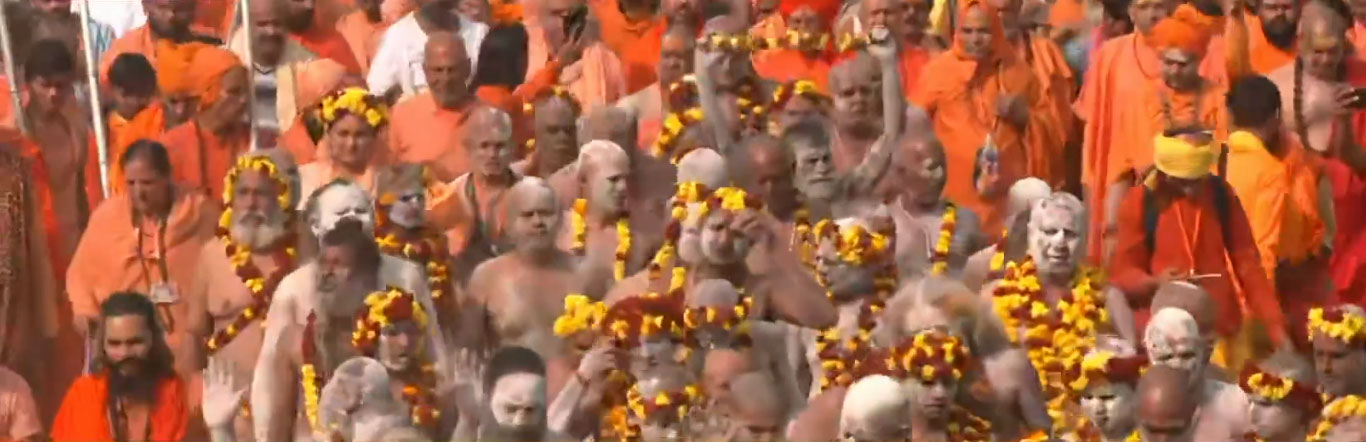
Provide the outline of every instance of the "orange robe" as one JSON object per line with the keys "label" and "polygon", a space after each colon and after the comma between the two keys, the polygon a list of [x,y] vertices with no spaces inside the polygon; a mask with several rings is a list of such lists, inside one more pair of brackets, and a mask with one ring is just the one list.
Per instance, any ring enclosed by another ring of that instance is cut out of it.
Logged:
{"label": "orange robe", "polygon": [[[51,339],[58,336],[59,326],[70,324],[69,317],[59,320],[59,311],[66,310],[60,284],[56,277],[48,232],[54,231],[49,190],[40,166],[23,157],[16,149],[0,146],[0,202],[0,237],[0,268],[7,270],[0,273],[0,320],[5,326],[0,328],[0,364],[19,372],[38,393],[36,397],[46,410],[56,410],[56,398],[75,374],[80,363],[56,364],[51,352],[54,347]],[[2,400],[6,393],[0,393],[0,438],[7,433],[13,437],[27,437],[30,432],[4,427],[6,412],[19,413],[25,411]],[[0,368],[0,390],[12,383],[7,378],[13,375]],[[53,373],[54,364],[71,369],[65,378]],[[60,348],[76,354],[80,353],[78,339],[75,345]],[[41,419],[35,415],[33,421],[36,427]],[[17,427],[21,422],[10,420]]]}
{"label": "orange robe", "polygon": [[302,123],[301,117],[296,117],[296,121],[288,127],[279,139],[279,145],[291,153],[296,163],[302,166],[317,160],[317,145],[309,134],[306,125]]}
{"label": "orange robe", "polygon": [[[67,392],[53,426],[51,437],[56,442],[84,442],[113,441],[114,437],[109,419],[108,399],[109,388],[107,375],[86,375],[77,379]],[[132,440],[165,441],[180,441],[185,436],[189,415],[189,407],[186,402],[184,382],[175,376],[158,381],[154,402],[148,413],[148,431],[145,439],[140,435],[128,435]]]}
{"label": "orange robe", "polygon": [[796,80],[810,80],[816,83],[818,89],[822,91],[828,91],[828,79],[831,63],[824,56],[810,57],[802,51],[791,49],[777,49],[762,52],[753,56],[753,65],[757,74],[762,77],[780,82],[788,82]]}
{"label": "orange robe", "polygon": [[1307,343],[1305,322],[1309,308],[1333,303],[1327,283],[1327,257],[1317,256],[1325,243],[1326,229],[1319,210],[1318,186],[1320,167],[1294,136],[1287,133],[1282,136],[1283,153],[1277,156],[1267,150],[1261,140],[1251,133],[1239,131],[1229,136],[1226,178],[1244,204],[1264,270],[1269,280],[1275,282],[1292,333],[1298,343]]}
{"label": "orange robe", "polygon": [[326,26],[315,24],[312,28],[301,33],[292,33],[291,38],[319,57],[333,60],[345,67],[347,72],[359,74],[363,71],[361,65],[357,60],[357,55],[353,52],[352,47],[339,31],[330,25]]}
{"label": "orange robe", "polygon": [[121,167],[117,167],[118,161],[130,145],[141,139],[156,140],[166,131],[165,114],[160,101],[156,101],[138,113],[131,119],[125,119],[115,112],[110,112],[107,119],[108,123],[108,157],[110,166],[108,171],[110,194],[114,195],[122,193],[126,184]]}
{"label": "orange robe", "polygon": [[201,128],[197,120],[192,120],[169,130],[159,140],[165,145],[170,153],[174,181],[206,192],[215,200],[221,199],[223,194],[224,178],[238,156],[250,149],[249,135],[245,133],[237,133],[224,137]]}
{"label": "orange robe", "polygon": [[1029,150],[1028,175],[1045,181],[1055,188],[1060,188],[1066,179],[1064,143],[1072,132],[1074,117],[1069,105],[1074,98],[1074,79],[1073,74],[1060,49],[1052,40],[1026,34],[1024,42],[1016,41],[1014,45],[1017,55],[1031,67],[1048,103],[1042,109],[1046,109],[1057,124],[1048,127],[1057,131],[1050,135],[1050,139],[1059,140],[1057,144],[1027,146]]}
{"label": "orange robe", "polygon": [[456,176],[469,171],[468,158],[462,143],[463,134],[461,128],[473,101],[458,109],[445,109],[439,106],[430,92],[424,92],[399,104],[393,109],[390,120],[389,139],[390,157],[400,162],[417,163],[436,162],[436,168],[449,176]]}
{"label": "orange robe", "polygon": [[1289,49],[1282,49],[1269,42],[1263,32],[1261,22],[1257,16],[1250,14],[1245,14],[1247,26],[1248,49],[1250,58],[1251,67],[1255,73],[1265,75],[1281,67],[1293,62],[1297,52],[1294,43]]}
{"label": "orange robe", "polygon": [[[1060,144],[1061,140],[1052,139],[1050,135],[1058,133],[1056,122],[1046,108],[1047,98],[1029,66],[1013,54],[1005,40],[999,22],[993,11],[993,50],[990,67],[979,67],[980,62],[964,52],[961,41],[955,41],[954,48],[936,55],[924,69],[935,74],[923,77],[912,95],[912,102],[924,109],[932,118],[935,132],[940,135],[946,153],[948,181],[945,188],[945,197],[968,208],[981,217],[983,231],[1000,232],[1000,206],[1004,190],[991,198],[984,198],[975,187],[974,176],[978,153],[990,136],[999,153],[999,176],[1005,187],[1025,176],[1028,170],[1029,154],[1035,147]],[[1026,102],[1030,110],[1028,120],[1023,128],[1017,128],[996,116],[997,100],[1007,94],[1016,95]],[[970,0],[962,8],[979,7],[990,8],[978,0]]]}
{"label": "orange robe", "polygon": [[170,304],[165,316],[168,344],[175,355],[177,367],[182,367],[181,375],[189,378],[191,360],[186,336],[186,316],[185,293],[193,282],[199,253],[205,241],[213,240],[219,214],[218,205],[201,193],[175,187],[171,210],[163,229],[153,222],[139,220],[135,226],[132,203],[128,195],[107,199],[91,214],[89,231],[82,237],[66,274],[66,290],[76,318],[92,318],[98,316],[99,305],[113,293],[130,290],[146,293],[152,285],[165,283],[180,292],[180,300]]}
{"label": "orange robe", "polygon": [[[583,112],[587,113],[599,106],[610,105],[626,95],[625,68],[621,60],[605,44],[598,42],[585,47],[580,59],[571,65],[561,67],[557,84],[565,86],[582,107]],[[530,81],[550,62],[553,55],[544,34],[544,30],[535,23],[527,23],[528,41],[528,61],[526,81]]]}
{"label": "orange robe", "polygon": [[[1145,185],[1131,187],[1124,196],[1118,219],[1118,245],[1110,266],[1112,285],[1124,292],[1134,312],[1136,329],[1142,331],[1151,315],[1150,306],[1154,291],[1152,286],[1154,275],[1170,269],[1183,273],[1190,271],[1196,274],[1216,274],[1220,276],[1200,280],[1200,284],[1209,294],[1217,309],[1216,333],[1225,339],[1237,334],[1245,319],[1260,319],[1275,344],[1286,343],[1285,319],[1273,288],[1263,270],[1256,249],[1256,242],[1247,217],[1233,189],[1219,181],[1227,193],[1227,224],[1222,223],[1214,201],[1213,188],[1208,185],[1202,186],[1194,198],[1175,198],[1159,211],[1155,232],[1147,232],[1144,217]],[[1153,250],[1149,251],[1146,240],[1148,234],[1153,235]]]}
{"label": "orange robe", "polygon": [[647,86],[657,80],[657,70],[660,59],[662,36],[667,27],[662,15],[653,17],[647,20],[632,22],[623,13],[617,0],[592,0],[590,5],[599,23],[602,41],[620,59],[625,75],[625,94],[630,94]]}
{"label": "orange robe", "polygon": [[382,20],[377,23],[371,23],[364,10],[356,10],[342,17],[336,24],[336,30],[343,38],[349,46],[362,74],[368,73],[370,63],[376,54],[380,40],[384,32],[393,22]]}
{"label": "orange robe", "polygon": [[925,67],[929,62],[933,55],[930,51],[920,46],[903,45],[900,52],[898,65],[903,95],[909,100],[919,82],[919,79]]}
{"label": "orange robe", "polygon": [[[1083,85],[1073,109],[1084,125],[1082,156],[1082,183],[1089,192],[1091,238],[1088,256],[1098,260],[1104,245],[1104,203],[1108,186],[1124,173],[1130,161],[1127,152],[1151,152],[1152,130],[1150,126],[1152,115],[1147,107],[1133,104],[1146,102],[1155,84],[1161,84],[1159,57],[1140,34],[1131,33],[1105,41],[1099,49],[1091,54]],[[1225,72],[1221,61],[1207,55],[1202,61],[1200,71],[1204,78],[1217,78],[1218,72]],[[1223,100],[1219,99],[1210,104],[1222,108]],[[1152,162],[1149,154],[1144,163]]]}
{"label": "orange robe", "polygon": [[195,31],[209,35],[221,40],[226,40],[236,19],[236,0],[201,0],[196,8],[194,21],[191,26]]}

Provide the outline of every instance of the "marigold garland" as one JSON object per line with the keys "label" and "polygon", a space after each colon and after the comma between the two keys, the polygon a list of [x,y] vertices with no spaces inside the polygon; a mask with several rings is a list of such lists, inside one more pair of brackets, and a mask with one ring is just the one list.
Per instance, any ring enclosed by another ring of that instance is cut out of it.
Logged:
{"label": "marigold garland", "polygon": [[[700,202],[709,194],[705,185],[696,181],[679,182],[675,187],[675,194],[671,202],[670,215],[670,220],[665,230],[663,243],[660,248],[647,266],[647,275],[651,281],[657,280],[662,276],[664,267],[674,265],[673,259],[677,251],[677,245],[680,238],[683,224],[687,220],[688,205]],[[674,274],[683,271],[681,266],[674,266]]]}
{"label": "marigold garland", "polygon": [[321,104],[321,119],[327,127],[348,114],[360,117],[372,128],[378,128],[388,123],[388,107],[382,100],[375,96],[371,95],[366,88],[352,87],[331,93],[323,98]]}
{"label": "marigold garland", "polygon": [[[892,232],[873,232],[859,225],[840,227],[828,220],[822,220],[813,228],[812,233],[816,240],[827,239],[834,241],[837,259],[849,265],[861,267],[878,263],[882,264],[874,278],[874,295],[859,300],[860,304],[857,320],[858,331],[852,336],[843,337],[837,325],[821,331],[817,334],[814,344],[817,355],[821,361],[822,373],[819,383],[821,389],[837,386],[849,386],[855,379],[855,373],[860,371],[859,362],[867,358],[872,347],[871,335],[879,317],[895,290],[898,282],[895,262],[892,258],[894,240]],[[818,273],[818,282],[827,289],[827,298],[835,303],[834,294],[829,289],[829,283]]]}
{"label": "marigold garland", "polygon": [[[426,330],[428,318],[424,308],[413,294],[396,287],[391,286],[384,290],[373,292],[365,298],[363,307],[358,311],[352,337],[352,345],[363,354],[372,357],[377,353],[379,335],[384,327],[405,321],[412,321],[420,330]],[[430,364],[424,364],[416,381],[407,384],[401,389],[402,397],[409,403],[411,420],[416,426],[434,432],[439,421],[440,410],[436,407],[435,390],[436,385],[435,368]]]}
{"label": "marigold garland", "polygon": [[702,396],[700,387],[696,385],[689,385],[680,390],[661,392],[647,400],[639,390],[638,385],[632,385],[627,391],[626,399],[628,407],[636,419],[643,421],[663,413],[670,413],[669,419],[676,418],[681,421],[686,418],[692,407],[698,404]]}
{"label": "marigold garland", "polygon": [[1273,402],[1287,401],[1295,408],[1305,410],[1311,414],[1317,414],[1323,405],[1322,398],[1310,385],[1260,370],[1257,366],[1250,364],[1244,368],[1240,376],[1239,385],[1248,395],[1256,395]]}
{"label": "marigold garland", "polygon": [[934,247],[931,263],[931,275],[946,275],[949,269],[949,256],[956,227],[957,221],[957,209],[954,204],[948,203],[945,207],[941,219],[941,226]]}
{"label": "marigold garland", "polygon": [[1009,229],[1003,229],[1000,238],[995,245],[994,250],[989,265],[988,280],[998,280],[1004,276],[1005,260],[1005,253],[1008,242]]}
{"label": "marigold garland", "polygon": [[966,408],[954,404],[951,412],[949,422],[947,426],[946,439],[955,442],[986,442],[993,440],[991,423],[976,415]]}
{"label": "marigold garland", "polygon": [[376,204],[377,213],[375,233],[376,243],[382,253],[402,257],[423,267],[425,271],[429,291],[434,301],[443,301],[448,293],[454,293],[450,264],[446,258],[450,253],[445,233],[424,226],[418,232],[403,232],[403,228],[392,221],[391,214],[393,206],[397,201],[397,196],[391,193],[384,193]]}
{"label": "marigold garland", "polygon": [[1335,306],[1327,309],[1316,307],[1310,310],[1308,316],[1308,335],[1311,340],[1320,332],[1334,339],[1353,345],[1366,345],[1366,333],[1362,333],[1366,328],[1366,318],[1342,306]]}
{"label": "marigold garland", "polygon": [[1319,420],[1313,432],[1307,440],[1312,442],[1317,441],[1326,441],[1328,433],[1337,425],[1349,419],[1358,418],[1366,418],[1366,397],[1355,395],[1348,395],[1333,400],[1322,409]]}
{"label": "marigold garland", "polygon": [[301,356],[302,362],[300,366],[302,392],[304,397],[304,413],[314,434],[325,434],[319,422],[319,403],[322,383],[326,380],[316,368],[316,345],[314,341],[316,334],[316,312],[309,312],[301,341]]}
{"label": "marigold garland", "polygon": [[677,144],[686,130],[700,122],[705,117],[701,107],[691,107],[685,109],[669,112],[665,117],[662,123],[661,130],[652,148],[652,155],[658,158],[670,157],[671,163],[676,164],[686,152],[677,152]]}
{"label": "marigold garland", "polygon": [[1062,297],[1053,308],[1048,305],[1032,257],[1026,256],[1022,263],[1008,263],[1004,277],[993,292],[993,308],[1005,327],[1008,339],[1026,349],[1028,357],[1038,374],[1040,383],[1048,400],[1049,412],[1053,419],[1055,435],[1077,430],[1080,423],[1076,418],[1069,419],[1069,408],[1074,399],[1074,390],[1070,385],[1080,371],[1079,367],[1085,356],[1094,347],[1097,331],[1109,324],[1108,312],[1104,309],[1099,270],[1082,267],[1075,272],[1070,292]]}
{"label": "marigold garland", "polygon": [[[626,269],[632,243],[632,239],[628,216],[621,216],[615,224],[617,239],[617,246],[614,253],[615,259],[613,269],[615,279],[619,281],[626,277]],[[587,211],[587,199],[579,198],[574,201],[571,217],[571,227],[573,231],[573,237],[570,251],[580,256],[586,251],[587,229],[586,215]]]}
{"label": "marigold garland", "polygon": [[[293,270],[296,256],[296,235],[289,233],[262,251],[273,250],[272,259],[276,270],[268,276],[252,261],[253,250],[248,246],[238,243],[232,238],[231,231],[233,216],[232,203],[235,197],[235,187],[243,172],[254,171],[264,174],[276,184],[278,208],[293,208],[293,203],[289,180],[268,156],[244,156],[239,158],[225,176],[224,207],[216,232],[235,274],[243,283],[251,295],[252,302],[237,315],[225,328],[214,333],[206,342],[207,354],[213,354],[231,342],[250,324],[265,317],[275,290],[286,275]],[[284,226],[287,233],[294,231],[293,216],[287,215]]]}

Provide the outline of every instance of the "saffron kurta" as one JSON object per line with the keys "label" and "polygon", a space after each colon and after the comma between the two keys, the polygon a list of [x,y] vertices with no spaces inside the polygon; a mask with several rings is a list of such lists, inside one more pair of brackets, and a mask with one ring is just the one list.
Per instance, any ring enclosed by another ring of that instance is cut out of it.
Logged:
{"label": "saffron kurta", "polygon": [[661,45],[663,34],[667,27],[664,18],[661,14],[646,20],[632,21],[625,16],[617,0],[593,0],[589,5],[598,21],[602,41],[620,59],[625,77],[625,93],[629,94],[644,88],[657,80],[657,70],[661,55]]}
{"label": "saffron kurta", "polygon": [[125,190],[126,184],[122,169],[116,166],[123,154],[131,144],[142,139],[157,140],[166,131],[165,114],[160,101],[156,101],[136,114],[130,119],[125,119],[114,112],[110,112],[107,117],[109,132],[109,148],[108,157],[110,166],[108,170],[110,194],[115,195],[120,194]]}
{"label": "saffron kurta", "polygon": [[223,192],[223,178],[238,156],[250,149],[249,134],[234,132],[226,136],[213,133],[201,127],[197,120],[193,119],[166,132],[160,140],[168,149],[172,163],[172,171],[175,182],[187,185],[206,193],[214,200],[221,199]]}
{"label": "saffron kurta", "polygon": [[393,107],[389,130],[389,149],[395,161],[415,163],[436,162],[435,166],[441,173],[456,176],[469,170],[468,158],[462,143],[463,133],[461,129],[467,114],[473,105],[473,101],[458,109],[446,109],[439,106],[430,92],[424,92]]}
{"label": "saffron kurta", "polygon": [[[557,83],[567,88],[572,96],[579,102],[584,112],[590,112],[598,106],[610,105],[627,95],[625,68],[620,58],[602,42],[587,45],[583,50],[581,58],[571,65],[562,67]],[[528,61],[526,81],[532,81],[545,65],[551,62],[554,54],[545,37],[543,29],[529,22],[526,26],[528,34]]]}
{"label": "saffron kurta", "polygon": [[[1285,320],[1279,303],[1261,264],[1252,230],[1242,204],[1233,189],[1220,182],[1227,194],[1227,223],[1223,223],[1216,207],[1212,187],[1204,184],[1194,197],[1171,198],[1168,204],[1157,206],[1159,211],[1154,232],[1146,231],[1144,216],[1145,186],[1133,186],[1124,196],[1118,218],[1118,245],[1110,266],[1112,285],[1124,292],[1134,312],[1136,329],[1142,331],[1151,315],[1150,306],[1154,291],[1154,276],[1170,269],[1180,273],[1213,274],[1218,276],[1200,280],[1200,284],[1209,294],[1217,309],[1216,333],[1225,338],[1236,335],[1246,319],[1257,319],[1264,325],[1274,343],[1279,344],[1286,342]],[[1153,250],[1149,251],[1146,238],[1153,234]]]}
{"label": "saffron kurta", "polygon": [[[109,381],[106,375],[84,375],[75,381],[67,392],[53,427],[51,438],[57,442],[91,442],[114,441],[108,410]],[[158,381],[154,402],[148,412],[148,427],[145,440],[158,442],[180,441],[185,435],[189,418],[189,407],[185,400],[185,384],[175,376]],[[137,440],[144,440],[141,436],[129,435]]]}

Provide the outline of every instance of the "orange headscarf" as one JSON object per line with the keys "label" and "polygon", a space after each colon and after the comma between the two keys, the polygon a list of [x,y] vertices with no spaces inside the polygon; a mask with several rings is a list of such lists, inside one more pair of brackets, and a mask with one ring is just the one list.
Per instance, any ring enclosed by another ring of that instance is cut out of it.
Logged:
{"label": "orange headscarf", "polygon": [[835,19],[839,12],[841,6],[841,2],[836,0],[782,0],[779,4],[779,13],[786,19],[796,12],[803,9],[809,8],[822,18],[827,28],[832,27]]}
{"label": "orange headscarf", "polygon": [[1214,30],[1214,23],[1211,18],[1201,13],[1189,4],[1182,4],[1169,17],[1162,20],[1152,29],[1150,42],[1154,48],[1162,50],[1175,48],[1201,57],[1205,54]]}
{"label": "orange headscarf", "polygon": [[156,68],[158,87],[163,94],[180,95],[191,94],[195,92],[190,78],[193,74],[194,68],[194,56],[198,50],[209,46],[202,43],[194,42],[178,44],[166,39],[159,39],[156,43]]}
{"label": "orange headscarf", "polygon": [[199,108],[204,109],[210,107],[220,99],[222,92],[221,81],[224,75],[234,68],[244,68],[240,59],[230,51],[216,47],[206,46],[196,51],[192,59],[193,68],[189,76],[189,81],[193,88],[193,92],[199,97]]}
{"label": "orange headscarf", "polygon": [[935,71],[935,75],[952,78],[952,81],[934,82],[936,84],[962,86],[967,86],[976,73],[981,62],[985,62],[994,67],[1002,57],[1008,57],[1013,53],[1010,45],[1005,36],[1004,29],[995,7],[982,0],[968,0],[960,5],[958,13],[960,27],[965,22],[969,12],[974,8],[981,8],[989,21],[989,26],[992,37],[989,56],[984,60],[980,60],[968,52],[963,43],[960,32],[955,32],[951,52],[959,62],[952,65],[955,69],[949,72]]}

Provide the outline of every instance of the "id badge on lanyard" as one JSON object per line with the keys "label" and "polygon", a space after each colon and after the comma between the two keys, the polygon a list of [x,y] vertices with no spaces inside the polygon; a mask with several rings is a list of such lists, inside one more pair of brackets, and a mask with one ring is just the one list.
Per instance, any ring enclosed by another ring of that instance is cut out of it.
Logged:
{"label": "id badge on lanyard", "polygon": [[[137,227],[138,247],[137,251],[144,278],[148,286],[147,296],[155,305],[167,333],[172,333],[175,329],[175,322],[171,312],[171,305],[179,301],[178,289],[170,279],[166,259],[166,247],[165,243],[166,229],[166,221],[161,219],[158,223],[158,230],[154,255],[150,257],[146,256],[143,242],[145,237],[141,226]],[[148,264],[149,259],[156,261],[159,279],[153,280]]]}

